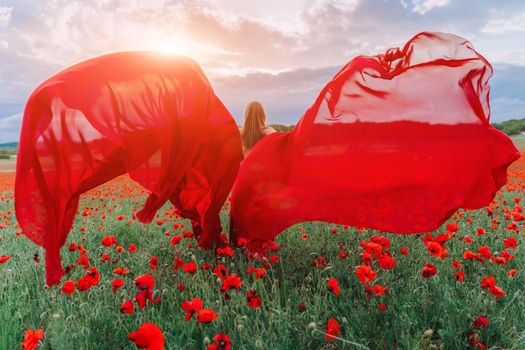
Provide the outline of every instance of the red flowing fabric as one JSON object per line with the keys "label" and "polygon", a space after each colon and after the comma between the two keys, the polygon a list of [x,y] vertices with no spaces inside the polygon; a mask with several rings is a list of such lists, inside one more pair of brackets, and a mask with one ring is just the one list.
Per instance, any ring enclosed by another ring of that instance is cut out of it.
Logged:
{"label": "red flowing fabric", "polygon": [[235,244],[243,237],[251,249],[259,249],[264,241],[273,239],[282,231],[293,224],[305,221],[323,221],[404,234],[435,231],[459,208],[479,208],[488,204],[506,181],[506,169],[520,154],[507,136],[490,125],[489,88],[488,81],[492,74],[491,65],[473,49],[471,43],[455,35],[438,33],[419,33],[401,49],[395,48],[374,57],[359,56],[353,59],[324,87],[316,101],[305,113],[293,132],[271,134],[260,141],[242,163],[232,193],[231,239]]}
{"label": "red flowing fabric", "polygon": [[151,192],[143,208],[136,216],[143,222],[150,222],[159,208],[169,199],[179,210],[182,216],[193,220],[194,232],[201,247],[210,247],[218,243],[221,230],[219,212],[231,188],[243,156],[239,131],[231,115],[216,96],[200,67],[190,59],[143,52],[131,52],[106,55],[73,66],[48,79],[34,91],[26,105],[20,139],[16,176],[15,193],[16,216],[24,234],[37,244],[46,249],[46,280],[48,285],[58,283],[63,273],[61,265],[60,249],[65,243],[76,213],[80,194],[115,177],[128,172],[132,178]]}

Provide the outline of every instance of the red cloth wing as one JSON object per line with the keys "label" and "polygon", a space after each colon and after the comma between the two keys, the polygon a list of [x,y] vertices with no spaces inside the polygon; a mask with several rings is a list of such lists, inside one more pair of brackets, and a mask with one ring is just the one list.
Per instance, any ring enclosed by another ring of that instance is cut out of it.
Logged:
{"label": "red cloth wing", "polygon": [[[80,194],[117,176],[129,172],[132,178],[152,192],[138,216],[142,222],[151,221],[157,211],[168,199],[183,205],[186,212],[206,234],[205,247],[219,241],[220,232],[219,211],[232,184],[242,157],[242,150],[239,132],[234,120],[215,95],[209,83],[198,65],[190,59],[137,52],[130,52],[102,56],[71,67],[50,78],[35,90],[26,105],[19,145],[15,190],[16,215],[24,234],[46,250],[47,284],[58,283],[63,273],[60,260],[60,248],[65,242],[73,222]],[[212,170],[202,164],[222,160],[225,165]],[[178,196],[184,188],[185,198]]]}
{"label": "red cloth wing", "polygon": [[508,137],[489,125],[488,80],[493,73],[490,64],[474,50],[469,42],[455,35],[436,33],[421,33],[409,41],[402,50],[390,48],[385,55],[354,58],[326,85],[312,107],[308,109],[293,132],[272,134],[261,140],[242,163],[232,194],[232,239],[236,244],[239,238],[246,238],[253,249],[257,249],[263,241],[272,239],[289,226],[302,221],[325,221],[398,233],[416,233],[436,230],[459,208],[479,208],[488,204],[506,180],[506,168],[519,157],[519,153]]}

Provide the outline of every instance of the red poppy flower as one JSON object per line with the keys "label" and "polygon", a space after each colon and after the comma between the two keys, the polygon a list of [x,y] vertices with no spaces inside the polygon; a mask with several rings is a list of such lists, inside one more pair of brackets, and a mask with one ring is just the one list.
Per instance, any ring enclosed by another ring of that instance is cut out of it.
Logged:
{"label": "red poppy flower", "polygon": [[158,261],[158,257],[156,256],[152,256],[149,262],[150,269],[155,270],[157,267]]}
{"label": "red poppy flower", "polygon": [[365,290],[369,292],[374,294],[375,296],[379,296],[385,293],[387,288],[386,286],[381,286],[380,284],[376,284],[372,287],[373,286],[365,286]]}
{"label": "red poppy flower", "polygon": [[437,272],[437,270],[433,264],[427,264],[423,267],[422,271],[422,275],[423,277],[428,279],[435,275]]}
{"label": "red poppy flower", "polygon": [[129,314],[133,314],[134,312],[134,305],[132,301],[128,299],[121,305],[119,309],[122,313]]}
{"label": "red poppy flower", "polygon": [[233,257],[234,256],[234,252],[231,248],[230,246],[227,246],[223,248],[217,248],[216,252],[216,256],[218,257],[222,255],[227,255],[225,256]]}
{"label": "red poppy flower", "polygon": [[266,270],[265,268],[261,268],[251,267],[251,266],[247,269],[247,273],[250,274],[255,274],[255,279],[257,280],[265,276],[266,272]]}
{"label": "red poppy flower", "polygon": [[319,256],[313,260],[312,265],[314,265],[319,268],[323,267],[327,264],[326,260],[323,256]]}
{"label": "red poppy flower", "polygon": [[213,321],[213,320],[217,318],[217,314],[211,309],[202,309],[202,310],[198,312],[197,319],[199,323],[209,323]]}
{"label": "red poppy flower", "polygon": [[333,340],[335,336],[336,337],[339,336],[340,329],[340,325],[336,319],[332,317],[327,321],[327,325],[325,338],[328,340]]}
{"label": "red poppy flower", "polygon": [[485,246],[481,246],[478,250],[478,254],[488,259],[490,259],[492,256],[492,254],[489,247]]}
{"label": "red poppy flower", "polygon": [[153,289],[149,288],[143,290],[135,295],[135,299],[141,309],[144,308],[148,300],[151,304],[153,304],[159,302],[160,302],[161,299],[160,294],[157,298],[153,299],[154,293]]}
{"label": "red poppy flower", "polygon": [[378,310],[383,312],[386,311],[387,307],[387,305],[383,303],[382,303],[378,305]]}
{"label": "red poppy flower", "polygon": [[477,260],[483,263],[484,265],[484,259],[479,255],[474,253],[470,250],[466,250],[463,255],[463,259],[468,260]]}
{"label": "red poppy flower", "polygon": [[8,261],[11,257],[12,256],[0,256],[0,264],[3,264]]}
{"label": "red poppy flower", "polygon": [[219,277],[220,279],[224,279],[227,275],[227,271],[226,267],[222,264],[218,264],[214,269],[213,271],[215,275]]}
{"label": "red poppy flower", "polygon": [[68,250],[71,252],[76,251],[77,249],[77,245],[73,242],[69,244]]}
{"label": "red poppy flower", "polygon": [[81,278],[77,281],[77,287],[79,291],[85,291],[92,287],[93,286],[98,285],[100,281],[100,274],[96,268],[92,267],[87,271],[86,275]]}
{"label": "red poppy flower", "polygon": [[153,276],[149,274],[145,274],[138,277],[134,280],[134,282],[138,289],[142,290],[149,289],[154,287],[155,283]]}
{"label": "red poppy flower", "polygon": [[487,277],[482,279],[481,282],[481,287],[484,289],[490,288],[494,286],[495,286],[495,279],[493,276],[489,276]]}
{"label": "red poppy flower", "polygon": [[463,242],[468,243],[473,243],[473,240],[469,237],[471,236],[467,236],[463,237]]}
{"label": "red poppy flower", "polygon": [[355,272],[359,279],[362,283],[366,283],[370,282],[376,278],[377,273],[368,266],[364,265],[361,265],[356,268]]}
{"label": "red poppy flower", "polygon": [[298,303],[298,309],[300,312],[304,312],[306,311],[306,307],[304,303],[300,303],[299,305]]}
{"label": "red poppy flower", "polygon": [[427,244],[427,248],[429,252],[432,256],[441,257],[443,252],[440,244],[436,242],[430,242],[428,243]]}
{"label": "red poppy flower", "polygon": [[182,309],[186,311],[185,319],[186,321],[190,319],[193,315],[193,314],[198,312],[202,310],[203,306],[203,303],[201,299],[197,298],[194,298],[190,301],[185,301],[181,304]]}
{"label": "red poppy flower", "polygon": [[391,269],[395,267],[396,263],[396,259],[388,255],[383,255],[380,259],[379,264],[380,262],[380,267],[383,269]]}
{"label": "red poppy flower", "polygon": [[363,252],[361,256],[361,260],[364,265],[372,265],[373,261],[373,258],[371,254],[367,252]]}
{"label": "red poppy flower", "polygon": [[145,323],[140,326],[138,330],[129,334],[128,339],[134,342],[137,347],[149,350],[162,350],[164,347],[164,337],[162,331],[155,324],[151,323]]}
{"label": "red poppy flower", "polygon": [[183,267],[183,271],[188,272],[186,273],[192,274],[196,272],[197,268],[197,267],[196,263],[192,261],[193,262],[186,263]]}
{"label": "red poppy flower", "polygon": [[460,271],[456,273],[455,272],[454,276],[459,282],[463,282],[465,277],[465,272],[461,271]]}
{"label": "red poppy flower", "polygon": [[242,285],[242,280],[235,274],[231,274],[233,275],[230,275],[225,278],[220,290],[223,292],[227,290],[234,289],[239,289]]}
{"label": "red poppy flower", "polygon": [[106,236],[102,238],[101,242],[104,246],[109,247],[110,247],[118,242],[115,236]]}
{"label": "red poppy flower", "polygon": [[499,287],[495,286],[494,286],[490,288],[490,293],[494,296],[496,296],[499,301],[501,297],[507,296],[507,295],[503,289]]}
{"label": "red poppy flower", "polygon": [[184,265],[184,261],[177,256],[174,257],[175,265],[173,265],[173,269],[175,270],[179,270],[178,269],[183,267]]}
{"label": "red poppy flower", "polygon": [[504,246],[508,249],[515,249],[517,246],[517,242],[516,238],[512,237],[508,238],[504,241]]}
{"label": "red poppy flower", "polygon": [[174,246],[178,244],[182,240],[182,236],[178,235],[176,235],[172,237],[171,241],[171,245]]}
{"label": "red poppy flower", "polygon": [[511,269],[507,271],[508,278],[509,277],[515,277],[515,276],[517,273],[517,269]]}
{"label": "red poppy flower", "polygon": [[338,280],[335,278],[329,278],[328,281],[328,287],[335,295],[339,295],[340,294],[340,290],[338,286]]}
{"label": "red poppy flower", "polygon": [[255,309],[261,306],[262,305],[262,301],[259,295],[258,296],[255,290],[249,290],[247,294],[247,306],[251,307]]}
{"label": "red poppy flower", "polygon": [[446,229],[448,232],[452,232],[452,233],[457,231],[458,229],[458,224],[456,222],[452,222],[452,223],[446,225]]}
{"label": "red poppy flower", "polygon": [[469,337],[471,344],[474,348],[485,349],[487,348],[486,344],[477,338],[477,334],[474,332],[470,334],[469,333]]}
{"label": "red poppy flower", "polygon": [[360,245],[364,248],[365,252],[376,257],[378,259],[382,256],[383,250],[384,247],[378,241],[372,242],[372,237],[371,242],[361,241]]}
{"label": "red poppy flower", "polygon": [[463,265],[462,264],[462,263],[457,260],[455,260],[451,263],[454,269],[457,270],[461,269]]}
{"label": "red poppy flower", "polygon": [[513,260],[514,258],[515,257],[506,250],[505,250],[500,253],[503,258],[507,261]]}
{"label": "red poppy flower", "polygon": [[136,250],[136,245],[137,244],[134,243],[130,244],[127,250],[130,253],[134,253]]}
{"label": "red poppy flower", "polygon": [[212,338],[215,343],[208,346],[207,350],[231,350],[231,342],[229,336],[226,335],[221,333],[218,333]]}
{"label": "red poppy flower", "polygon": [[338,254],[338,258],[340,259],[344,259],[348,257],[348,253],[344,251],[340,251]]}
{"label": "red poppy flower", "polygon": [[124,284],[124,280],[122,279],[114,279],[111,284],[112,288],[113,295],[114,294],[115,294],[119,288],[121,288]]}
{"label": "red poppy flower", "polygon": [[40,328],[36,330],[37,331],[31,329],[27,330],[24,335],[24,340],[21,344],[22,348],[25,350],[33,350],[37,348],[39,344],[39,341],[43,338],[44,334],[44,330]]}
{"label": "red poppy flower", "polygon": [[476,235],[478,236],[483,235],[487,234],[486,233],[486,232],[485,228],[478,228],[477,231]]}
{"label": "red poppy flower", "polygon": [[489,323],[489,320],[485,317],[487,316],[484,315],[476,317],[474,321],[474,325],[476,328],[480,328],[487,327]]}
{"label": "red poppy flower", "polygon": [[71,295],[75,290],[75,282],[72,280],[67,280],[63,285],[61,289],[64,294]]}
{"label": "red poppy flower", "polygon": [[408,249],[406,247],[402,247],[400,252],[401,252],[402,255],[407,256],[408,254]]}

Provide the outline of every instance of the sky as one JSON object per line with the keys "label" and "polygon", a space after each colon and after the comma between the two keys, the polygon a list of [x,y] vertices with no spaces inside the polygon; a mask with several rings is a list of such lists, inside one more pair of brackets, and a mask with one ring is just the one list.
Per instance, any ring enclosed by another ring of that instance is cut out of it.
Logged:
{"label": "sky", "polygon": [[151,50],[189,56],[201,65],[216,92],[238,122],[242,123],[245,104],[255,98],[265,105],[269,123],[295,124],[314,101],[321,89],[342,66],[357,55],[373,55],[384,53],[389,47],[401,47],[413,36],[422,31],[451,32],[471,41],[475,49],[492,63],[494,70],[491,86],[492,122],[525,117],[525,0],[236,0],[183,1],[160,0],[0,0],[0,143],[17,141],[25,102],[33,90],[44,80],[68,66],[93,57],[117,51]]}

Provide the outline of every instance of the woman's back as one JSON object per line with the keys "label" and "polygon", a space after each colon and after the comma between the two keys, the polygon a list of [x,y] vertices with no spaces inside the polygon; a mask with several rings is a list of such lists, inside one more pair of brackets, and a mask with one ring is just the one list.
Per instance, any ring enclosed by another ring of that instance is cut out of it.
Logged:
{"label": "woman's back", "polygon": [[247,106],[245,112],[245,118],[244,127],[240,129],[243,146],[243,152],[245,157],[260,139],[272,133],[277,132],[270,126],[266,125],[266,115],[262,105],[257,101],[252,101]]}

